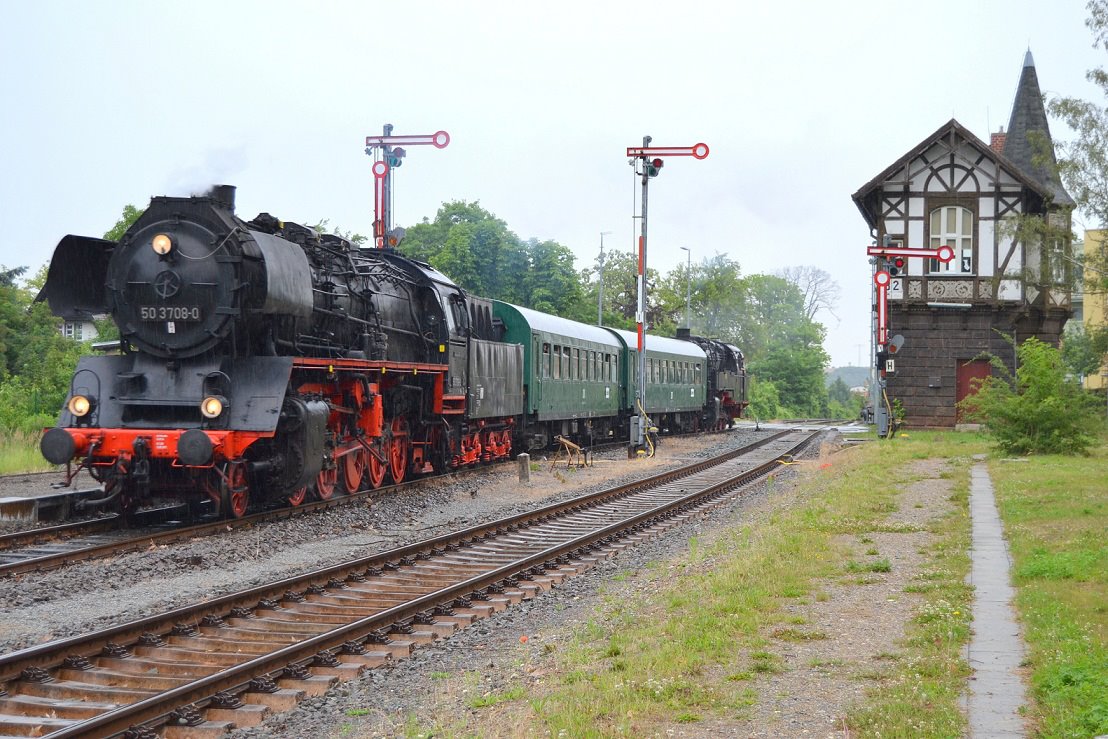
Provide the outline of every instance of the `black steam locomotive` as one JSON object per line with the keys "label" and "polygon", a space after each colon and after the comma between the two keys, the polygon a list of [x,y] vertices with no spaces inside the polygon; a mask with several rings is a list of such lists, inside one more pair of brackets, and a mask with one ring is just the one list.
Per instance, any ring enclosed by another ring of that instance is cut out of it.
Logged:
{"label": "black steam locomotive", "polygon": [[[104,486],[110,501],[126,513],[153,497],[167,497],[195,503],[210,500],[221,515],[243,516],[251,506],[302,503],[309,494],[323,499],[423,473],[503,459],[534,439],[537,418],[528,416],[524,345],[504,340],[504,323],[494,317],[493,301],[470,296],[437,270],[387,249],[360,249],[345,239],[263,214],[247,222],[234,215],[234,187],[222,186],[201,197],[158,197],[118,242],[68,235],[57,246],[41,295],[57,315],[110,314],[120,331],[119,353],[81,358],[57,426],[45,432],[40,448],[50,462],[88,469]],[[582,439],[592,434],[591,413],[583,412],[581,422],[560,420],[557,430]],[[711,362],[706,361],[704,381],[711,398],[712,424],[722,413]],[[722,412],[728,425],[745,403],[730,381]],[[602,426],[609,435],[623,430],[633,412],[628,406]],[[732,372],[741,372],[741,353],[727,349]]]}

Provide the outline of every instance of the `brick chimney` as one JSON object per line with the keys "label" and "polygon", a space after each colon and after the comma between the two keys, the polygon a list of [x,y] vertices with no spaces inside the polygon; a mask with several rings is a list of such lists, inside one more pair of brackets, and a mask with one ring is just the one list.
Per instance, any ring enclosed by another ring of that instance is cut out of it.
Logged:
{"label": "brick chimney", "polygon": [[1006,135],[1004,131],[1004,127],[1001,125],[999,131],[991,134],[990,143],[990,148],[995,152],[999,154],[1003,154],[1005,145]]}

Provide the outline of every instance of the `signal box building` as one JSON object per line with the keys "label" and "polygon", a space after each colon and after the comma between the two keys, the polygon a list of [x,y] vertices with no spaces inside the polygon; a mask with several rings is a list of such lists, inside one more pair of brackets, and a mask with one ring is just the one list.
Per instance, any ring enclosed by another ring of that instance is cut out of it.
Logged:
{"label": "signal box building", "polygon": [[[888,295],[888,335],[901,334],[905,342],[893,358],[896,370],[887,374],[888,395],[903,405],[906,425],[917,427],[953,427],[959,420],[955,405],[970,392],[972,378],[988,376],[992,367],[979,356],[988,351],[1014,369],[1014,351],[1001,332],[1020,342],[1033,336],[1056,346],[1066,321],[1071,315],[1068,259],[1070,212],[1075,204],[1059,182],[1054,166],[1039,166],[1040,152],[1053,161],[1053,147],[1031,52],[1027,53],[1006,135],[1003,128],[987,144],[952,118],[852,195],[877,244],[933,249],[949,244],[956,256],[949,264],[925,258],[908,258],[902,272],[891,280]],[[1065,235],[1020,237],[1016,232],[1017,216],[1038,216]]]}

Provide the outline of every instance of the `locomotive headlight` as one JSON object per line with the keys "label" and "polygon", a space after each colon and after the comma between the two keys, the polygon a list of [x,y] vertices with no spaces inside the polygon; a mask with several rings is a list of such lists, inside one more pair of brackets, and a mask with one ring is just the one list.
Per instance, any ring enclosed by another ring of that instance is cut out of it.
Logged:
{"label": "locomotive headlight", "polygon": [[225,399],[219,396],[207,396],[202,401],[200,405],[201,412],[204,417],[210,419],[214,419],[220,416],[224,409],[225,405]]}
{"label": "locomotive headlight", "polygon": [[92,402],[88,397],[80,395],[73,395],[67,403],[67,408],[72,415],[79,418],[83,417],[89,413],[92,407]]}
{"label": "locomotive headlight", "polygon": [[151,245],[154,251],[160,256],[164,256],[169,254],[173,247],[173,240],[168,234],[160,233],[153,237]]}

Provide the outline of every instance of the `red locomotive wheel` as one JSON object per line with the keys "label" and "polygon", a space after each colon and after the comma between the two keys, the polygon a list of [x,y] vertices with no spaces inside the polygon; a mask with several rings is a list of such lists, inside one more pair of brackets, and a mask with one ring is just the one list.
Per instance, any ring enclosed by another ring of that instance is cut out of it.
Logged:
{"label": "red locomotive wheel", "polygon": [[249,488],[247,478],[247,468],[245,462],[228,462],[225,478],[221,478],[221,511],[226,517],[241,518],[246,514],[249,504]]}
{"label": "red locomotive wheel", "polygon": [[321,500],[328,500],[333,496],[338,478],[338,469],[336,467],[322,469],[318,475],[316,488],[318,496]]}
{"label": "red locomotive wheel", "polygon": [[393,481],[399,484],[404,480],[408,464],[410,442],[406,420],[398,417],[393,419],[391,426],[392,438],[389,450],[389,468]]}
{"label": "red locomotive wheel", "polygon": [[289,504],[294,507],[301,505],[306,499],[308,490],[308,486],[304,486],[292,492],[288,497]]}
{"label": "red locomotive wheel", "polygon": [[343,456],[343,483],[347,493],[356,493],[360,488],[366,467],[366,462],[367,452],[363,449],[358,449]]}
{"label": "red locomotive wheel", "polygon": [[[367,452],[368,464],[368,481],[369,485],[373,490],[381,487],[384,481],[388,467],[387,463],[378,459],[376,455]],[[383,458],[388,459],[388,452],[387,445],[382,445]]]}

